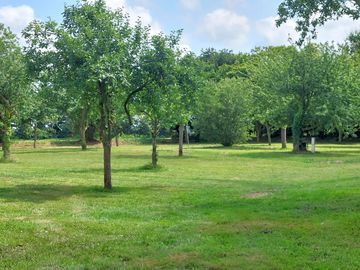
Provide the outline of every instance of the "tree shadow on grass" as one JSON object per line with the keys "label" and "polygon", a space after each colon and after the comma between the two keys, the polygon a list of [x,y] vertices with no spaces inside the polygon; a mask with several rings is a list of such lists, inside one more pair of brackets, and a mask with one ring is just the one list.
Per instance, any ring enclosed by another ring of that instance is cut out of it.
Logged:
{"label": "tree shadow on grass", "polygon": [[313,160],[321,160],[329,158],[349,158],[354,157],[355,154],[360,154],[360,152],[354,151],[345,151],[327,152],[329,151],[323,152],[318,152],[314,154],[310,152],[303,153],[283,152],[278,152],[272,151],[270,152],[263,152],[241,153],[236,153],[231,155],[234,156],[246,158],[263,159],[273,159],[292,160],[296,160],[303,159],[306,161],[310,159]]}
{"label": "tree shadow on grass", "polygon": [[14,155],[36,154],[47,154],[66,153],[85,153],[89,151],[93,152],[97,150],[98,149],[92,148],[90,148],[85,151],[82,151],[81,148],[40,148],[36,149],[26,150],[22,149],[18,151],[14,152]]}
{"label": "tree shadow on grass", "polygon": [[[154,169],[151,164],[146,164],[144,165],[135,167],[127,168],[112,168],[112,173],[133,173],[154,172],[159,172],[167,170],[162,166],[160,165]],[[85,168],[66,170],[66,173],[83,174],[87,174],[91,173],[102,174],[104,171],[103,167],[98,167],[100,168]]]}
{"label": "tree shadow on grass", "polygon": [[40,203],[44,203],[48,201],[55,201],[77,196],[92,198],[108,198],[112,196],[117,196],[131,192],[139,192],[160,191],[167,187],[158,185],[131,187],[114,187],[110,190],[105,190],[99,186],[62,185],[55,184],[43,185],[31,185],[24,184],[10,187],[4,187],[0,188],[0,201],[4,200],[7,202],[15,202],[19,201],[23,202]]}
{"label": "tree shadow on grass", "polygon": [[[163,154],[162,151],[159,151],[158,156],[159,160],[163,159],[165,160],[169,159],[174,160],[179,159],[177,160],[187,159],[191,159],[198,158],[192,155],[187,155],[185,152],[184,156],[180,157],[179,157],[177,153],[173,154],[168,154],[170,153]],[[115,159],[136,159],[151,160],[151,153],[147,154],[149,155],[143,154],[138,154],[140,155],[134,154],[125,154],[121,153],[114,156]]]}
{"label": "tree shadow on grass", "polygon": [[331,149],[351,149],[356,150],[354,149],[359,149],[359,154],[360,152],[360,145],[357,143],[352,144],[348,143],[350,144],[318,144],[318,147],[322,148]]}
{"label": "tree shadow on grass", "polygon": [[271,146],[263,144],[259,144],[261,145],[234,145],[230,147],[220,145],[212,146],[203,146],[199,145],[197,146],[191,147],[191,149],[195,149],[212,150],[246,150],[258,150],[269,151],[280,150],[280,148],[275,146]]}

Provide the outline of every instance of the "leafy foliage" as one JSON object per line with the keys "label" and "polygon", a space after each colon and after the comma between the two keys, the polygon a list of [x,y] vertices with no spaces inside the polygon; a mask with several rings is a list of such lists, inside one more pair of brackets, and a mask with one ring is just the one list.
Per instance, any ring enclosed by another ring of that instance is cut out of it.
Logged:
{"label": "leafy foliage", "polygon": [[343,15],[347,15],[356,20],[360,18],[360,3],[355,0],[285,0],[279,5],[278,12],[279,18],[277,21],[277,25],[279,26],[287,21],[287,20],[295,18],[297,23],[296,30],[301,33],[301,38],[298,43],[302,44],[309,32],[315,37],[317,27],[323,25],[327,20],[337,19]]}
{"label": "leafy foliage", "polygon": [[196,124],[200,130],[201,136],[208,141],[220,143],[227,147],[237,143],[245,141],[249,138],[249,130],[251,127],[252,87],[248,81],[241,79],[225,79],[217,83],[210,82],[205,86],[204,91],[199,104],[199,111],[196,120]]}

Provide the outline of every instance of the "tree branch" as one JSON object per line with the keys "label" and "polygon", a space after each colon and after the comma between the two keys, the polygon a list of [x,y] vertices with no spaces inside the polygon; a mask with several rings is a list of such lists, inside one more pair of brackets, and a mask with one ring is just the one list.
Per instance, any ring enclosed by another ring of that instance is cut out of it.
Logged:
{"label": "tree branch", "polygon": [[130,125],[132,125],[132,120],[129,108],[130,102],[133,97],[138,93],[142,91],[150,82],[150,81],[151,80],[147,81],[129,94],[127,97],[126,101],[124,103],[124,109],[128,119]]}

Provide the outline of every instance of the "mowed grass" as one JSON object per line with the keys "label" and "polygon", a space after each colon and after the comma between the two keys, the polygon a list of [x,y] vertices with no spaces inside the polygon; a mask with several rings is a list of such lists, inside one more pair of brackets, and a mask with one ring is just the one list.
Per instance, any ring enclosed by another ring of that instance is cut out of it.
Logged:
{"label": "mowed grass", "polygon": [[75,147],[66,147],[31,149],[16,149],[13,153],[14,163],[0,163],[0,269],[360,269],[360,144],[346,145],[319,145],[317,154],[296,154],[280,150],[280,145],[271,146],[250,144],[228,148],[212,145],[194,145],[186,149],[184,158],[177,158],[177,145],[160,145],[159,150],[161,168],[157,170],[146,169],[151,157],[150,145],[125,145],[113,149],[113,189],[110,193],[102,190],[102,148],[92,148],[85,152]]}

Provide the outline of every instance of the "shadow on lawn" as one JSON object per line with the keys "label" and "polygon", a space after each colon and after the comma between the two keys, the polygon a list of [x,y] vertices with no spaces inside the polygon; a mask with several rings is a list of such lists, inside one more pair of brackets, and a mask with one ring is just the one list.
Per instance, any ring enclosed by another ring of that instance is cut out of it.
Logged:
{"label": "shadow on lawn", "polygon": [[24,185],[26,184],[9,187],[4,187],[0,188],[0,199],[9,202],[19,201],[37,203],[43,203],[49,201],[55,201],[74,196],[78,196],[92,198],[110,198],[114,195],[118,196],[119,195],[131,192],[160,191],[167,187],[153,185],[149,186],[127,187],[113,187],[113,190],[108,191],[99,186],[79,186],[50,184],[48,185]]}
{"label": "shadow on lawn", "polygon": [[258,152],[244,153],[240,152],[236,153],[231,153],[231,156],[243,157],[243,158],[266,159],[270,159],[291,160],[301,160],[307,163],[311,160],[316,161],[322,161],[325,159],[330,159],[352,158],[356,155],[360,155],[360,151],[333,151],[335,152],[327,151],[320,151],[313,155],[311,152],[302,153],[284,152],[270,151],[272,152]]}
{"label": "shadow on lawn", "polygon": [[[199,158],[193,155],[189,155],[189,154],[185,152],[184,156],[180,157],[179,157],[177,153],[178,152],[170,153],[166,151],[160,151],[159,150],[158,155],[159,160],[163,159],[164,160],[177,160],[192,159]],[[135,159],[142,160],[140,159],[151,161],[151,153],[147,154],[128,154],[120,153],[122,154],[117,154],[112,158],[119,159]]]}
{"label": "shadow on lawn", "polygon": [[76,154],[89,152],[91,151],[95,151],[98,149],[92,148],[87,149],[87,151],[82,151],[81,148],[38,148],[36,149],[23,150],[17,151],[16,150],[15,155],[34,154],[45,154],[64,153],[76,153]]}
{"label": "shadow on lawn", "polygon": [[191,149],[197,149],[216,150],[258,150],[269,151],[280,150],[280,148],[275,146],[271,146],[263,144],[258,144],[260,145],[236,145],[229,147],[219,145],[217,146],[200,146],[202,145],[191,147]]}
{"label": "shadow on lawn", "polygon": [[[151,164],[150,163],[141,166],[128,168],[112,168],[112,173],[134,173],[151,172],[155,172],[157,173],[165,170],[165,168],[160,165],[157,166],[159,167],[153,168]],[[84,174],[94,173],[97,174],[103,174],[104,170],[102,166],[97,168],[83,168],[66,170],[65,173]]]}

